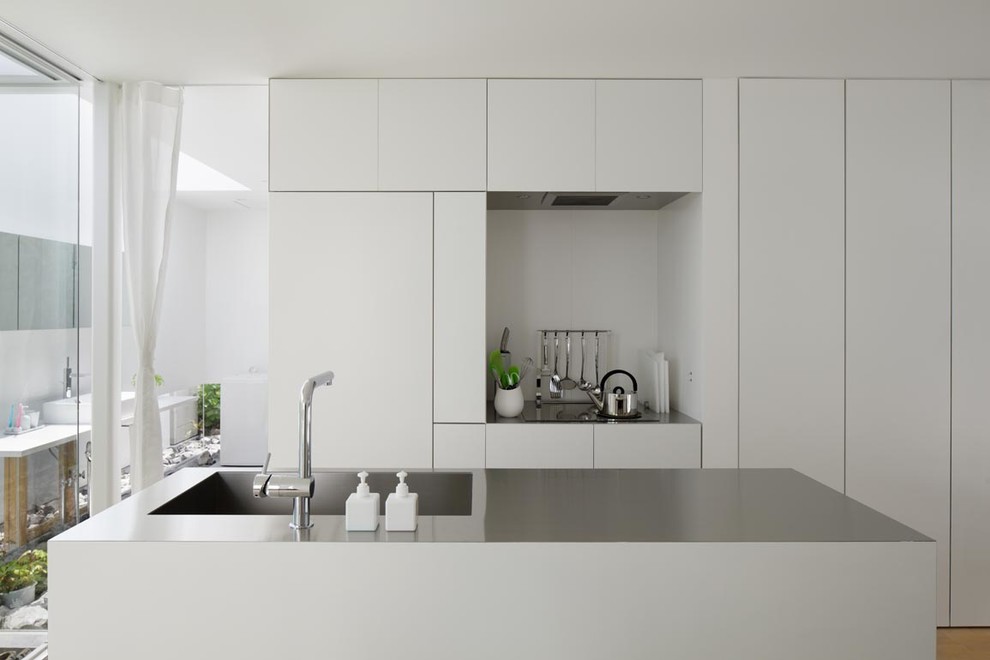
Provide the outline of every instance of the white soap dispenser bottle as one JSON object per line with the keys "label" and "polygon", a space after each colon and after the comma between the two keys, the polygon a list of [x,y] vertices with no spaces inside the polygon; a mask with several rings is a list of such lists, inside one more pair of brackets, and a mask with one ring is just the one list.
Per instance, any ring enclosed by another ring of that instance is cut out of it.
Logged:
{"label": "white soap dispenser bottle", "polygon": [[361,480],[355,492],[349,495],[346,501],[345,516],[346,531],[375,531],[379,525],[380,493],[371,493],[366,480],[369,475],[365,470],[357,474]]}
{"label": "white soap dispenser bottle", "polygon": [[405,479],[408,475],[405,471],[397,472],[399,482],[394,493],[389,494],[386,503],[386,531],[415,531],[417,526],[418,502],[418,494],[409,492],[409,486],[405,483]]}

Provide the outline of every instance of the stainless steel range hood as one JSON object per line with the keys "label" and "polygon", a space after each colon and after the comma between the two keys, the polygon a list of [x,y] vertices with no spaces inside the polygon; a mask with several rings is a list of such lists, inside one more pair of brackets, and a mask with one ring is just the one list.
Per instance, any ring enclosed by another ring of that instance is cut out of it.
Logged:
{"label": "stainless steel range hood", "polygon": [[615,210],[658,210],[688,193],[681,192],[532,192],[521,191],[517,192],[487,192],[487,208],[494,210],[567,210],[582,209]]}

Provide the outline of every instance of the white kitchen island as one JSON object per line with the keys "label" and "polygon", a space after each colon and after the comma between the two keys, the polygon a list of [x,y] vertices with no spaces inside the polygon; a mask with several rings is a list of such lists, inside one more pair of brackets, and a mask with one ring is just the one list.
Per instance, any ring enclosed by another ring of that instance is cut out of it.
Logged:
{"label": "white kitchen island", "polygon": [[[318,475],[312,530],[291,531],[288,513],[260,513],[240,489],[251,473],[187,468],[50,541],[50,646],[53,657],[118,659],[215,658],[509,659],[804,659],[934,660],[935,656],[935,542],[793,470],[492,470],[471,472],[467,490],[447,489],[446,498],[457,501],[455,515],[422,515],[415,533],[346,533],[341,515],[320,515],[340,508],[349,475],[322,489]],[[421,511],[438,508],[423,493]]]}

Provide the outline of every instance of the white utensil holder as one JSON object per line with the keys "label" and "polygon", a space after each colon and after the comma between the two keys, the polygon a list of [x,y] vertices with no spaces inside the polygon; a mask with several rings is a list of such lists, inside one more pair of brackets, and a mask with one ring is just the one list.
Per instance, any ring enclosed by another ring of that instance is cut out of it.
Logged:
{"label": "white utensil holder", "polygon": [[497,388],[495,393],[494,402],[494,407],[497,414],[503,417],[516,417],[523,411],[524,403],[523,395],[521,387],[516,387],[512,389],[505,389]]}

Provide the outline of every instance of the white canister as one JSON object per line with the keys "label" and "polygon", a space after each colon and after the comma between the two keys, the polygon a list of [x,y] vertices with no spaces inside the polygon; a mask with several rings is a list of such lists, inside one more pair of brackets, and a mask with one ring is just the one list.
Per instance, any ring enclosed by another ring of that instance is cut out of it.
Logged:
{"label": "white canister", "polygon": [[524,401],[521,387],[516,387],[512,389],[505,389],[497,388],[495,393],[494,406],[497,414],[503,417],[516,417],[523,411],[524,405]]}

